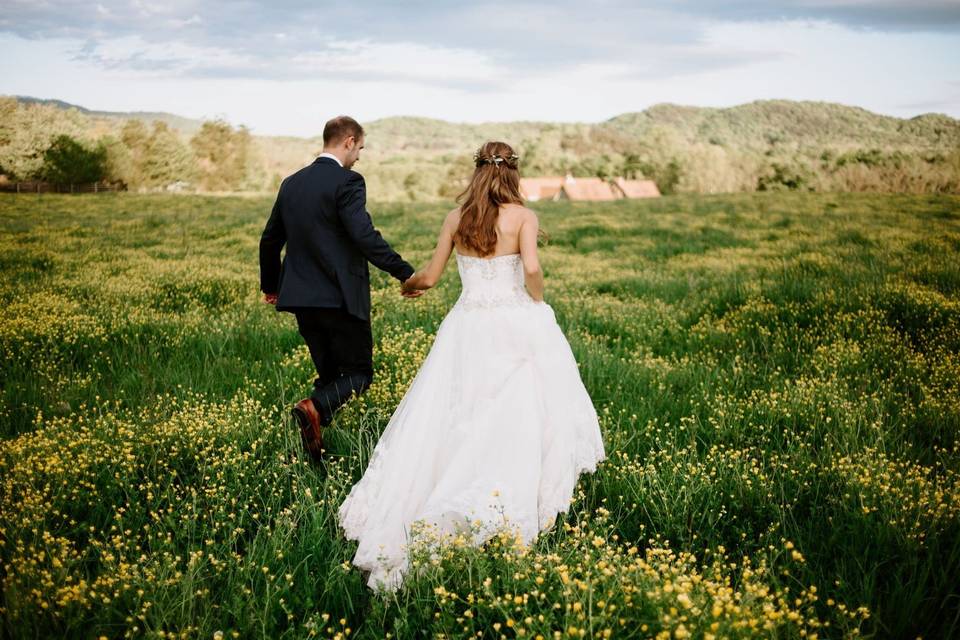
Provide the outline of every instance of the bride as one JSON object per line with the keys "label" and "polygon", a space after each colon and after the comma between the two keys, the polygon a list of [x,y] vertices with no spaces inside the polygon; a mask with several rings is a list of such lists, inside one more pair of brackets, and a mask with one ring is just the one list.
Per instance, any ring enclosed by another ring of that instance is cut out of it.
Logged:
{"label": "bride", "polygon": [[511,527],[528,545],[569,506],[580,473],[593,470],[605,456],[597,415],[581,379],[574,356],[550,306],[544,300],[544,280],[537,253],[538,221],[536,214],[524,206],[519,189],[518,155],[504,142],[487,142],[474,155],[476,167],[469,185],[457,200],[463,204],[445,216],[431,261],[403,284],[403,294],[414,298],[437,283],[454,248],[462,287],[461,295],[440,324],[430,350],[374,448],[366,470],[337,509],[346,538],[360,542],[352,563],[368,573],[367,584],[374,589],[395,590],[410,567],[407,549],[423,526],[444,537],[461,534],[478,546],[503,527]]}

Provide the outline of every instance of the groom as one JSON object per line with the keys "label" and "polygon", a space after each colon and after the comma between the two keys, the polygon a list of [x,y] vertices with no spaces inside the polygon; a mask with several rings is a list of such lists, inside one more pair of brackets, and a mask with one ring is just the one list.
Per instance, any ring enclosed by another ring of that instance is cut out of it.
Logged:
{"label": "groom", "polygon": [[[322,428],[330,424],[338,408],[354,393],[360,394],[370,386],[373,376],[369,270],[367,261],[403,282],[416,270],[399,256],[375,229],[366,208],[365,182],[361,175],[351,170],[364,146],[364,130],[355,119],[342,115],[327,122],[323,131],[323,151],[315,161],[284,179],[260,240],[259,251],[261,288],[266,302],[295,315],[299,330],[308,347],[318,375],[311,396],[296,403],[291,413],[299,423],[303,444],[314,460],[321,460]],[[415,298],[422,291],[413,291],[402,295]],[[286,254],[281,264],[280,252],[286,243]]]}

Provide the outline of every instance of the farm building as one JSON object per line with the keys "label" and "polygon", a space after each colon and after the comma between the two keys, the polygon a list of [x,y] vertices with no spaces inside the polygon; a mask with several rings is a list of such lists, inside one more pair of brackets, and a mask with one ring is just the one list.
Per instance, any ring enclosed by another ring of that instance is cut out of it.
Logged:
{"label": "farm building", "polygon": [[635,198],[658,197],[661,195],[655,182],[651,180],[629,180],[619,177],[614,180],[614,186],[623,193],[623,197],[630,198]]}
{"label": "farm building", "polygon": [[655,197],[661,195],[654,182],[649,180],[629,180],[618,178],[612,182],[595,177],[576,178],[568,174],[566,177],[554,176],[549,177],[521,178],[520,185],[521,192],[528,201],[549,200],[602,201],[614,200],[624,198]]}
{"label": "farm building", "polygon": [[552,200],[558,193],[564,182],[564,177],[539,177],[535,178],[520,178],[520,188],[521,192],[526,199],[530,201],[545,200]]}

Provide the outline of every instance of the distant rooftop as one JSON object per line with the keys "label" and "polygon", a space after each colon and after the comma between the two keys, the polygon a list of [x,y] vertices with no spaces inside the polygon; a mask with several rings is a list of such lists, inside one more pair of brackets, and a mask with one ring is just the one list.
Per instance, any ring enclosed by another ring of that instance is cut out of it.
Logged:
{"label": "distant rooftop", "polygon": [[576,178],[568,174],[567,176],[555,176],[520,178],[520,189],[525,198],[529,201],[548,200],[605,201],[627,198],[659,197],[660,193],[655,183],[651,180],[628,180],[622,177],[609,181],[596,177]]}

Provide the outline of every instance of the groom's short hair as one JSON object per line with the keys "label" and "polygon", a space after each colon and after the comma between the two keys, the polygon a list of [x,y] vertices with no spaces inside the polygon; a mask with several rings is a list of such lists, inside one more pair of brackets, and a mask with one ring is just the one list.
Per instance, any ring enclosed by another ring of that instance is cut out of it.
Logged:
{"label": "groom's short hair", "polygon": [[358,140],[364,135],[364,131],[361,125],[354,119],[345,115],[341,115],[326,122],[323,132],[323,142],[324,146],[335,144],[352,135]]}

